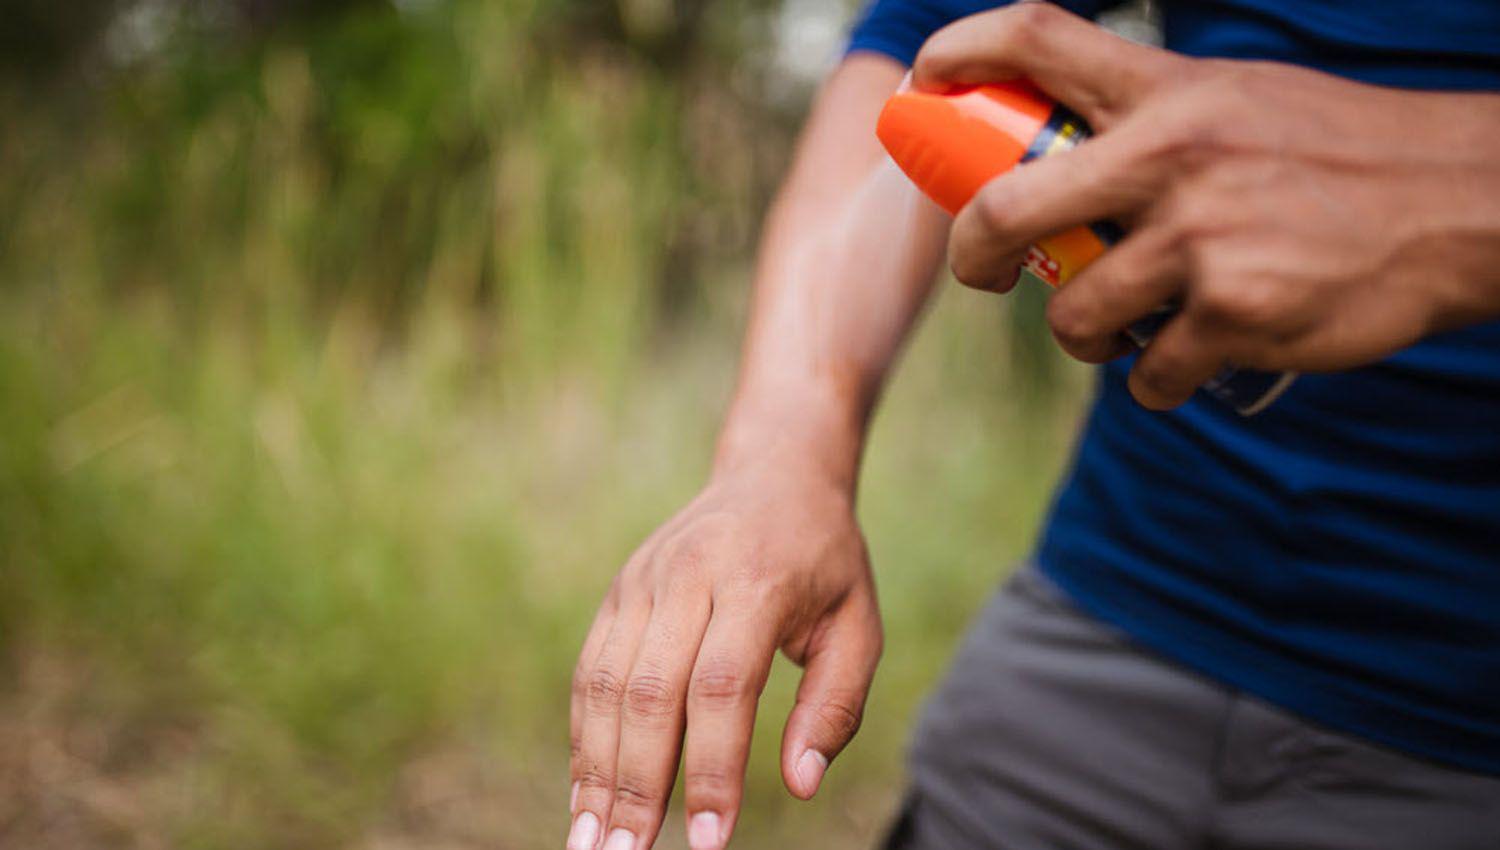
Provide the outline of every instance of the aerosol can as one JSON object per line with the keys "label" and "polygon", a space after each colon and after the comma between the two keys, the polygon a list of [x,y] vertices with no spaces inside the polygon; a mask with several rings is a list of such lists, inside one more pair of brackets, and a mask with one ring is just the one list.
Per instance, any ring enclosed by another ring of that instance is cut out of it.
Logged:
{"label": "aerosol can", "polygon": [[[957,214],[984,184],[1019,164],[1077,146],[1091,135],[1090,128],[1079,116],[1052,100],[1026,80],[950,88],[942,92],[917,91],[905,83],[886,103],[877,122],[877,136],[899,167],[925,194],[951,214]],[[1113,222],[1096,222],[1040,240],[1030,248],[1022,268],[1053,287],[1061,286],[1124,235]],[[1297,376],[1295,372],[1270,373],[1227,366],[1201,388],[1247,417],[1261,411],[1277,398]],[[1167,305],[1128,327],[1127,336],[1143,349],[1177,310]]]}

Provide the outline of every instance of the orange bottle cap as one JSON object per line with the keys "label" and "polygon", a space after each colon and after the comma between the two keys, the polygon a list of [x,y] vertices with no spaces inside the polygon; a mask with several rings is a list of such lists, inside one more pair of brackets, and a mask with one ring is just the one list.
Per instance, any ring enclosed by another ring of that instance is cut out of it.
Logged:
{"label": "orange bottle cap", "polygon": [[877,122],[876,135],[898,165],[922,191],[951,214],[956,214],[984,184],[1018,164],[1050,116],[1055,104],[1028,81],[1017,80],[1001,83],[959,87],[942,92],[916,91],[905,83],[886,103]]}

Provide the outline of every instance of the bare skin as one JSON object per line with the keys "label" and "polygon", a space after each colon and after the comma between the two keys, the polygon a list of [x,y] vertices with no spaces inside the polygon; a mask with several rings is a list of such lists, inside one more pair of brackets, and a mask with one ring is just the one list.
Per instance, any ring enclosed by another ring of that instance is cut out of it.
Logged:
{"label": "bare skin", "polygon": [[1024,4],[963,19],[936,33],[924,46],[913,67],[914,83],[925,88],[1026,76],[1082,114],[1098,131],[1097,138],[1073,151],[1035,161],[989,183],[954,221],[950,261],[959,280],[982,289],[1008,289],[1026,244],[1079,224],[1110,218],[1130,225],[1130,236],[1068,283],[1050,302],[1048,320],[1061,347],[1082,361],[1102,362],[1121,354],[1120,331],[1169,300],[1180,299],[1184,309],[1158,335],[1130,372],[1130,391],[1147,408],[1178,406],[1227,363],[1272,370],[1333,371],[1369,364],[1432,334],[1500,315],[1500,96],[1407,91],[1366,85],[1286,64],[1189,58],[1128,42],[1052,5]]}
{"label": "bare skin", "polygon": [[854,516],[854,489],[866,422],[890,363],[927,298],[943,251],[948,218],[911,188],[886,160],[873,134],[875,116],[906,70],[883,56],[859,55],[848,58],[826,83],[804,133],[792,172],[768,219],[759,259],[753,308],[737,390],[722,433],[710,482],[694,500],[648,539],[619,572],[585,641],[575,673],[572,706],[572,777],[576,785],[569,850],[644,850],[655,841],[681,760],[690,845],[696,850],[724,847],[735,825],[756,705],[777,649],[806,670],[783,736],[781,771],[790,793],[809,799],[857,727],[882,646],[880,620],[864,542]]}
{"label": "bare skin", "polygon": [[[1131,390],[1148,407],[1177,405],[1225,361],[1268,369],[1337,369],[1368,362],[1433,332],[1500,315],[1500,97],[1410,93],[1359,85],[1288,66],[1188,59],[1126,42],[1051,6],[1023,4],[957,22],[928,41],[914,70],[920,86],[1027,76],[1092,122],[1100,136],[1076,150],[1031,163],[990,183],[955,221],[949,260],[961,281],[994,291],[1008,288],[1025,245],[1074,225],[1111,217],[1129,226],[1132,234],[1053,297],[1048,319],[1064,349],[1095,362],[1119,353],[1119,330],[1171,298],[1183,299],[1184,311],[1160,333],[1132,371]],[[865,547],[854,514],[854,492],[866,425],[886,373],[927,298],[947,231],[947,218],[893,176],[873,137],[874,116],[905,70],[882,56],[855,54],[830,77],[813,109],[794,168],[767,222],[739,382],[722,434],[710,482],[694,500],[653,534],[620,570],[584,642],[575,673],[571,716],[573,800],[568,850],[645,850],[655,843],[680,761],[692,850],[722,849],[736,825],[754,713],[774,655],[779,650],[806,670],[783,736],[780,771],[791,794],[810,799],[831,762],[856,732],[881,648],[880,620]]]}

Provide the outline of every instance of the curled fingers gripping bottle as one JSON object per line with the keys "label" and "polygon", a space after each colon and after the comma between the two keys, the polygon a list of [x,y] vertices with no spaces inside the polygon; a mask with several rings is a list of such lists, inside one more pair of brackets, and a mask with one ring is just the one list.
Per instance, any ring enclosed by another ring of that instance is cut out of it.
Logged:
{"label": "curled fingers gripping bottle", "polygon": [[[900,168],[923,192],[951,214],[956,214],[985,183],[1021,163],[1076,146],[1091,134],[1083,119],[1053,101],[1025,80],[956,88],[940,93],[915,91],[906,84],[885,104],[877,124],[877,136]],[[1062,285],[1124,235],[1119,228],[1107,220],[1080,227],[1037,241],[1029,250],[1022,268],[1055,288]],[[1246,417],[1255,414],[1274,401],[1296,376],[1293,372],[1270,373],[1226,367],[1202,388]],[[1166,305],[1128,327],[1127,334],[1138,347],[1144,347],[1177,309]]]}

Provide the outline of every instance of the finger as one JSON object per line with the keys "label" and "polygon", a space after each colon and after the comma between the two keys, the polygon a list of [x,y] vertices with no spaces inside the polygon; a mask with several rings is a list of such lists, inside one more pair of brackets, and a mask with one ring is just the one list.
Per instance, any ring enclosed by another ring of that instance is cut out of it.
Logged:
{"label": "finger", "polygon": [[1190,312],[1184,312],[1166,323],[1142,353],[1130,372],[1128,386],[1133,396],[1145,407],[1155,410],[1164,410],[1176,407],[1189,399],[1195,390],[1224,368],[1226,361],[1221,348],[1212,344],[1210,337],[1203,332],[1201,324]]}
{"label": "finger", "polygon": [[1164,229],[1148,227],[1133,233],[1092,262],[1053,295],[1047,306],[1047,320],[1057,341],[1068,354],[1084,362],[1103,363],[1127,352],[1133,348],[1123,334],[1126,328],[1154,312],[1178,296],[1184,288],[1189,263]]}
{"label": "finger", "polygon": [[635,850],[652,846],[661,825],[676,772],[685,720],[684,707],[689,678],[711,613],[707,588],[690,580],[683,583],[680,593],[671,591],[656,603],[624,691],[614,795],[606,841],[606,850]]}
{"label": "finger", "polygon": [[1091,222],[1132,217],[1160,194],[1168,176],[1150,155],[1152,135],[1146,127],[1126,124],[1113,133],[1090,140],[1078,147],[1023,164],[987,183],[957,215],[950,235],[950,261],[955,277],[978,286],[1008,272],[1011,261],[1039,240]]}
{"label": "finger", "polygon": [[1132,42],[1049,3],[1022,3],[967,17],[942,28],[923,44],[911,69],[914,87],[938,91],[952,85],[1001,81],[1018,77],[1029,78],[1048,94],[1076,111],[1097,130],[1105,130],[1124,116],[1158,84],[1180,70],[1187,60],[1163,50]]}
{"label": "finger", "polygon": [[828,765],[850,741],[859,728],[866,699],[881,651],[882,639],[878,613],[873,598],[850,599],[827,622],[827,627],[814,635],[808,647],[805,670],[783,737],[781,759],[783,779],[788,789],[798,798],[809,799],[816,793]]}
{"label": "finger", "polygon": [[691,850],[720,850],[727,842],[737,818],[757,702],[766,680],[775,647],[775,624],[758,622],[733,603],[717,604],[704,638],[690,681],[687,705],[687,729],[683,762],[685,807],[688,819],[688,834]]}
{"label": "finger", "polygon": [[1011,291],[1019,280],[1026,253],[1015,253],[991,258],[987,254],[981,264],[968,263],[962,267],[959,263],[971,260],[970,247],[961,247],[950,239],[949,248],[949,266],[956,280],[966,286],[988,292],[1003,294]]}
{"label": "finger", "polygon": [[615,619],[617,607],[615,592],[612,588],[597,612],[586,636],[574,671],[570,696],[570,777],[572,781],[569,806],[570,816],[576,814],[578,790],[579,760],[589,673],[593,670],[605,640]]}
{"label": "finger", "polygon": [[567,841],[567,850],[594,850],[601,842],[603,825],[607,823],[614,794],[621,708],[628,674],[651,610],[649,599],[639,597],[623,598],[593,668],[586,674],[582,724],[576,770],[578,785],[576,811]]}

